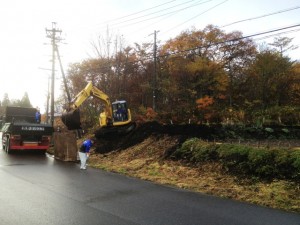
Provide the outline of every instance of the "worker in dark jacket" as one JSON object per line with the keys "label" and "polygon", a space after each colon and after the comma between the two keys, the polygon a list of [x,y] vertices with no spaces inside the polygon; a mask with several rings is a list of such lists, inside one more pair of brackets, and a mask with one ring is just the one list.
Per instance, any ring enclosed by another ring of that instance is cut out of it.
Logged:
{"label": "worker in dark jacket", "polygon": [[83,141],[82,145],[80,146],[79,153],[80,163],[81,161],[80,169],[81,169],[85,170],[86,168],[86,163],[90,153],[90,149],[91,149],[93,142],[92,144],[92,140],[88,139],[84,140],[86,141]]}
{"label": "worker in dark jacket", "polygon": [[39,107],[38,109],[37,107],[35,117],[36,123],[41,123],[41,115]]}

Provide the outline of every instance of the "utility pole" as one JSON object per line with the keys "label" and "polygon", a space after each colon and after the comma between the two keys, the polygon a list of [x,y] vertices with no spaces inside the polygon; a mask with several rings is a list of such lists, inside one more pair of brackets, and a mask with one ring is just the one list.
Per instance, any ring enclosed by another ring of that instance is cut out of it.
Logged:
{"label": "utility pole", "polygon": [[46,32],[47,36],[46,37],[51,39],[52,51],[52,68],[51,87],[51,121],[52,127],[54,124],[54,95],[55,77],[55,56],[56,46],[56,42],[59,42],[61,39],[55,35],[58,33],[61,34],[62,31],[58,29],[56,29],[56,23],[54,22],[52,22],[52,29],[47,29],[46,27]]}
{"label": "utility pole", "polygon": [[[115,42],[115,54],[116,66],[117,84],[117,96],[121,96],[125,94],[124,91],[125,90],[122,90],[121,72],[121,63],[122,45],[122,37],[124,35],[122,35],[120,36],[119,37],[119,47],[118,44],[118,37],[116,37]],[[125,82],[125,80],[122,81]]]}
{"label": "utility pole", "polygon": [[61,60],[60,54],[58,48],[57,44],[55,47],[57,54],[57,55],[59,62],[61,70],[62,76],[63,76],[63,80],[65,88],[66,94],[67,92],[68,103],[72,102],[71,101],[70,93],[68,88],[66,79],[64,71]]}
{"label": "utility pole", "polygon": [[[49,75],[47,79],[48,79],[47,97],[46,110],[46,122],[49,123],[49,107],[50,93],[50,89],[49,91],[50,87],[50,77]],[[39,67],[39,69],[43,70],[52,71],[52,69],[44,68]]]}
{"label": "utility pole", "polygon": [[49,91],[50,87],[50,75],[48,78],[48,83],[47,98],[46,113],[46,120],[48,124],[49,122],[49,107],[50,93],[50,89]]}
{"label": "utility pole", "polygon": [[153,50],[154,64],[153,81],[153,110],[156,111],[156,98],[157,96],[156,97],[157,92],[156,94],[157,84],[157,49],[156,40],[156,36],[159,31],[154,30],[154,45]]}

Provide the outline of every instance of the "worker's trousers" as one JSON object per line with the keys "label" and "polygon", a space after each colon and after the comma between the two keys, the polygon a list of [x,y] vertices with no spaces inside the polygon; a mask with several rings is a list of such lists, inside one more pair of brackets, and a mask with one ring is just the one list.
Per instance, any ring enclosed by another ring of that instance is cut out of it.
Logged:
{"label": "worker's trousers", "polygon": [[86,169],[86,165],[87,159],[88,158],[86,153],[80,152],[79,153],[80,163],[81,161],[80,169]]}

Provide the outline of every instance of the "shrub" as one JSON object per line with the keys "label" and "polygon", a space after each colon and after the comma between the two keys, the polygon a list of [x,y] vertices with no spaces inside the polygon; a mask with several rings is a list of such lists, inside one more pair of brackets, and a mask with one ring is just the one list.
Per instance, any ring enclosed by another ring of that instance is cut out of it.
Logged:
{"label": "shrub", "polygon": [[293,150],[290,155],[292,163],[292,168],[291,175],[293,179],[300,180],[300,150]]}
{"label": "shrub", "polygon": [[259,177],[270,178],[277,174],[278,172],[275,164],[274,163],[274,151],[264,148],[252,148],[249,152],[248,159],[248,165],[252,174],[257,176]]}
{"label": "shrub", "polygon": [[227,169],[231,170],[240,171],[238,172],[245,171],[242,173],[244,173],[248,172],[249,168],[247,164],[248,158],[248,156],[250,148],[246,146],[230,144],[223,144],[221,145],[220,145],[217,151],[218,152],[218,156],[220,160]]}
{"label": "shrub", "polygon": [[193,139],[189,139],[183,143],[181,147],[179,148],[171,155],[175,157],[175,158],[186,159],[189,161],[190,161],[193,156],[193,152],[197,145],[200,140],[201,139],[195,138],[191,138]]}
{"label": "shrub", "polygon": [[173,154],[174,157],[183,159],[187,160],[191,162],[201,162],[205,161],[214,160],[216,159],[216,150],[217,146],[215,144],[211,144],[203,141],[200,139],[196,138],[192,138],[184,142],[181,147],[176,150]]}
{"label": "shrub", "polygon": [[192,160],[192,161],[197,162],[209,161],[214,160],[217,158],[217,151],[216,153],[217,145],[215,144],[210,144],[201,142],[201,143],[198,144],[193,155]]}
{"label": "shrub", "polygon": [[280,178],[299,180],[300,178],[300,150],[295,150],[283,149],[279,148],[273,149],[252,147],[243,145],[227,144],[219,144],[221,145],[205,142],[197,138],[192,138],[183,143],[181,147],[176,150],[173,154],[176,158],[188,160],[187,161],[196,163],[206,161],[219,160],[227,170],[238,174],[252,176],[269,179]]}
{"label": "shrub", "polygon": [[293,162],[290,153],[291,151],[288,149],[278,149],[280,148],[272,150],[274,151],[274,163],[276,167],[278,173],[278,177],[283,178],[289,178],[293,176],[291,176],[292,164]]}

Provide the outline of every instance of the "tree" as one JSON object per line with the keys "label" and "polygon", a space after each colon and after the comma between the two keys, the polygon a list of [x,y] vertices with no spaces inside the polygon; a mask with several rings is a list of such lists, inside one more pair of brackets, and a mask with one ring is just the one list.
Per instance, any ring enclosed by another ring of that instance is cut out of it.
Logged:
{"label": "tree", "polygon": [[213,25],[209,25],[202,30],[198,30],[194,29],[183,32],[178,36],[168,41],[161,49],[160,53],[164,70],[170,76],[169,79],[175,81],[179,90],[176,94],[175,98],[181,101],[174,104],[182,109],[180,111],[194,112],[195,104],[196,100],[205,96],[214,98],[214,105],[216,111],[225,106],[224,101],[230,99],[229,104],[226,106],[231,108],[232,104],[233,95],[239,91],[239,85],[245,79],[244,74],[245,69],[254,59],[256,52],[255,44],[252,40],[241,38],[243,33],[237,32],[226,33]]}
{"label": "tree", "polygon": [[3,107],[9,106],[11,102],[10,101],[9,97],[7,93],[5,93],[3,97],[2,104]]}
{"label": "tree", "polygon": [[298,48],[299,47],[291,44],[291,43],[293,40],[293,38],[283,37],[278,37],[274,38],[274,43],[270,43],[270,45],[275,47],[275,50],[279,52],[281,55],[282,57],[283,53],[284,53],[290,50],[294,50]]}
{"label": "tree", "polygon": [[291,76],[290,85],[287,91],[288,91],[288,93],[289,105],[293,106],[300,107],[300,62],[297,62],[292,65]]}
{"label": "tree", "polygon": [[[224,121],[240,121],[249,114],[254,115],[260,110],[266,112],[274,107],[288,106],[292,104],[299,104],[299,68],[287,57],[282,54],[290,48],[291,39],[279,39],[274,42],[275,51],[268,47],[259,52],[256,45],[252,39],[244,39],[242,33],[238,31],[228,33],[212,25],[208,25],[202,30],[192,29],[184,31],[179,35],[169,40],[165,44],[158,48],[156,88],[155,92],[157,117],[164,121],[186,122],[196,118],[200,122],[205,120],[217,122]],[[123,43],[116,40],[115,49],[112,48],[112,37],[108,32],[106,38],[100,39],[92,45],[97,57],[72,64],[68,71],[68,86],[73,96],[83,89],[86,83],[90,81],[109,96],[111,100],[126,99],[132,111],[143,113],[144,109],[151,107],[153,102],[154,79],[153,47],[152,43],[137,44],[123,48]],[[90,122],[96,115],[95,100],[89,99],[84,105],[82,115],[90,115]]]}
{"label": "tree", "polygon": [[23,107],[32,107],[31,103],[30,102],[29,97],[27,92],[25,92],[23,97],[22,98],[20,102],[20,106]]}
{"label": "tree", "polygon": [[251,96],[255,96],[256,100],[261,100],[261,108],[265,109],[271,106],[278,105],[282,105],[287,102],[288,90],[291,80],[291,73],[292,63],[288,57],[283,57],[278,53],[267,50],[258,54],[256,59],[252,67],[254,74],[251,79],[253,83]]}

